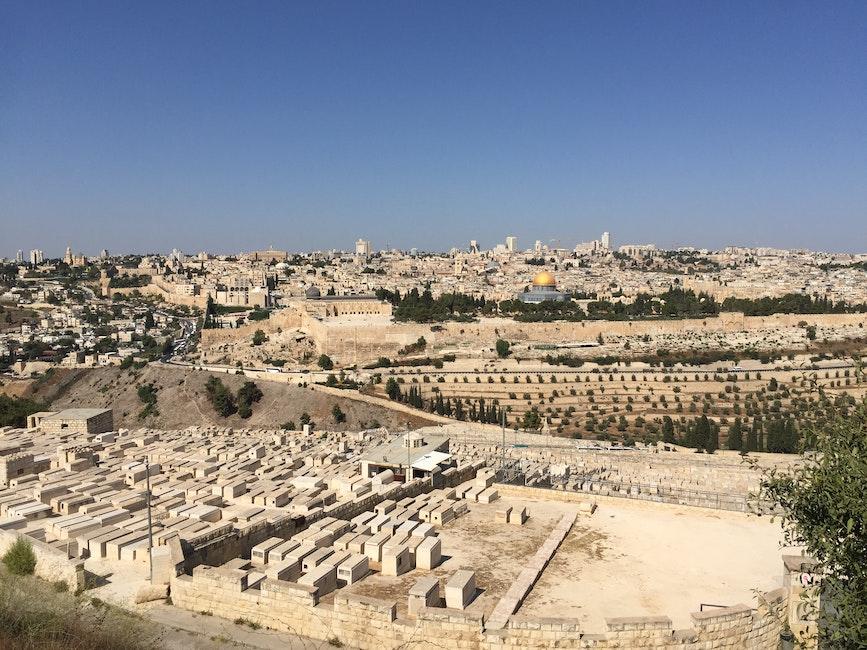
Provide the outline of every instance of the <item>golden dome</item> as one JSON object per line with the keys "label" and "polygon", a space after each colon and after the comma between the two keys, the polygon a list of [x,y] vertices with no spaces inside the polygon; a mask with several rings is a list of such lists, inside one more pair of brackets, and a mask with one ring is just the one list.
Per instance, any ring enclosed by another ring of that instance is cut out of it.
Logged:
{"label": "golden dome", "polygon": [[532,283],[533,286],[542,287],[556,287],[556,281],[553,275],[547,271],[543,271],[534,276]]}

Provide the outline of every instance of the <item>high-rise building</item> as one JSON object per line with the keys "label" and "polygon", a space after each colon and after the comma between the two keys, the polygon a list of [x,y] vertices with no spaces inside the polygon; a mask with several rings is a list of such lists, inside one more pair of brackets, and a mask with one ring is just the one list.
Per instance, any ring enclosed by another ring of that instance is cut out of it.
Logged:
{"label": "high-rise building", "polygon": [[355,244],[355,251],[356,255],[368,257],[371,253],[371,245],[370,240],[358,239]]}
{"label": "high-rise building", "polygon": [[104,260],[109,258],[109,253],[108,249],[104,249],[106,248],[102,249],[100,257]]}
{"label": "high-rise building", "polygon": [[40,264],[44,261],[44,257],[43,250],[35,249],[30,251],[30,262],[33,266]]}
{"label": "high-rise building", "polygon": [[23,250],[19,249],[16,254],[16,262],[19,263],[23,263],[24,259],[24,257]]}
{"label": "high-rise building", "polygon": [[64,257],[64,262],[67,264],[71,266],[73,263],[73,256],[72,251],[70,246],[67,246]]}
{"label": "high-rise building", "polygon": [[601,248],[606,251],[610,250],[611,248],[610,233],[606,231],[602,233],[601,240]]}
{"label": "high-rise building", "polygon": [[478,240],[470,240],[469,245],[469,252],[472,254],[478,254],[479,252],[479,247],[477,241]]}
{"label": "high-rise building", "polygon": [[517,251],[518,247],[518,238],[515,236],[507,236],[505,242],[506,248],[508,252],[513,253]]}

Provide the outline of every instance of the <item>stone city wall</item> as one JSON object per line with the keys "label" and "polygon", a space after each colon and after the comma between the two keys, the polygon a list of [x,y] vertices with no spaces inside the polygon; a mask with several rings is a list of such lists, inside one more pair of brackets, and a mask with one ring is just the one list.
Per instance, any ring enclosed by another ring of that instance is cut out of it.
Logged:
{"label": "stone city wall", "polygon": [[247,585],[247,571],[202,566],[195,569],[192,576],[184,575],[174,578],[170,584],[173,604],[193,611],[206,612],[232,620],[243,619],[266,627],[332,643],[367,649],[396,648],[408,644],[421,648],[458,647],[472,649],[565,647],[570,648],[679,648],[685,650],[712,648],[777,648],[788,605],[788,592],[784,589],[759,595],[757,608],[739,606],[692,613],[692,628],[675,631],[668,617],[660,616],[607,619],[606,630],[596,633],[585,632],[578,620],[511,616],[503,630],[486,630],[484,617],[467,612],[442,608],[422,607],[415,619],[397,618],[397,605],[393,602],[337,592],[332,603],[320,603],[316,589],[266,577],[254,585]]}
{"label": "stone city wall", "polygon": [[[66,551],[53,547],[46,543],[28,536],[23,536],[31,545],[36,558],[35,576],[50,581],[64,581],[71,591],[76,591],[85,587],[84,560],[70,559]],[[0,524],[0,557],[17,541],[21,534],[18,529],[23,526],[21,522],[11,522],[4,524]]]}
{"label": "stone city wall", "polygon": [[252,341],[253,336],[257,330],[261,330],[268,335],[277,333],[278,329],[283,330],[301,327],[301,314],[295,309],[291,307],[273,311],[267,320],[251,322],[236,328],[202,329],[201,334],[202,346],[209,346],[223,343],[234,342],[246,339]]}
{"label": "stone city wall", "polygon": [[499,337],[513,342],[530,341],[542,344],[557,344],[595,340],[599,336],[633,336],[675,334],[692,331],[728,333],[796,327],[802,322],[822,327],[864,327],[867,323],[867,314],[781,314],[764,317],[745,316],[741,313],[723,313],[716,317],[697,319],[628,321],[599,321],[524,323],[504,318],[484,318],[472,323],[441,323],[435,332],[429,324],[393,323],[383,319],[358,319],[357,323],[349,321],[333,322],[310,319],[304,325],[315,342],[319,351],[335,357],[345,364],[371,362],[381,356],[394,357],[399,349],[414,342],[423,335],[428,342],[428,352],[433,354],[435,350],[466,348],[474,350],[484,347],[492,348]]}
{"label": "stone city wall", "polygon": [[297,307],[290,306],[273,313],[270,319],[235,329],[203,330],[202,341],[205,345],[251,338],[256,329],[262,329],[266,334],[276,332],[277,328],[302,328],[313,339],[318,353],[336,357],[343,365],[368,363],[382,356],[394,357],[400,349],[424,336],[428,343],[428,351],[458,348],[478,349],[484,347],[492,348],[497,338],[503,338],[512,342],[531,341],[546,344],[593,341],[600,335],[636,336],[674,334],[691,331],[731,333],[756,330],[795,327],[802,322],[822,327],[866,326],[867,314],[779,314],[765,317],[749,316],[734,311],[702,319],[623,321],[590,320],[575,322],[525,323],[503,318],[483,318],[471,323],[440,323],[434,332],[430,324],[396,323],[384,317],[327,319],[318,318]]}

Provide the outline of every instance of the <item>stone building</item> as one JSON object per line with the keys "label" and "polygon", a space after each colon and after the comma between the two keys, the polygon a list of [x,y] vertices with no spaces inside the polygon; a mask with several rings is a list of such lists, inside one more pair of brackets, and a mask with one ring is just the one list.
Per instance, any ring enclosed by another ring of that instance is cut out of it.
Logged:
{"label": "stone building", "polygon": [[525,303],[539,303],[547,301],[554,301],[559,302],[568,300],[568,295],[558,291],[556,280],[552,274],[546,271],[542,271],[534,276],[530,290],[519,294],[518,299]]}
{"label": "stone building", "polygon": [[47,411],[35,413],[27,417],[27,428],[37,428],[46,433],[59,433],[65,430],[76,432],[85,432],[89,434],[98,434],[113,431],[113,409],[85,408],[73,408],[55,412]]}

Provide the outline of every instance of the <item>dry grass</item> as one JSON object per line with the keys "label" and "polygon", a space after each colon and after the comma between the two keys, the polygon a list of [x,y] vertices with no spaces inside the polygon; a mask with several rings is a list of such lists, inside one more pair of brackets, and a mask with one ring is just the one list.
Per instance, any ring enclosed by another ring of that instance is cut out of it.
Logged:
{"label": "dry grass", "polygon": [[53,584],[31,577],[13,577],[5,571],[0,571],[0,650],[22,650],[26,649],[67,650],[155,650],[162,647],[158,631],[152,626],[128,612],[106,604],[101,601],[60,591]]}

